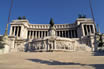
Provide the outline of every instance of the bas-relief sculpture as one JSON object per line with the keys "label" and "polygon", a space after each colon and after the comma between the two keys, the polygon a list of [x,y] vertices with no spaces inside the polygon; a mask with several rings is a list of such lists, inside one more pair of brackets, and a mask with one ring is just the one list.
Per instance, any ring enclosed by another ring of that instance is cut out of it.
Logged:
{"label": "bas-relief sculpture", "polygon": [[57,49],[70,50],[74,50],[75,44],[74,46],[73,42],[67,41],[57,41],[56,44]]}
{"label": "bas-relief sculpture", "polygon": [[[56,39],[56,40],[49,40],[45,39],[47,40],[42,41],[44,40],[39,41],[41,40],[29,43],[28,51],[51,51],[60,50],[64,50],[69,51],[67,50],[71,51],[74,51],[75,44],[73,42],[67,41],[63,40],[65,41],[60,41]],[[56,41],[56,43],[54,42]]]}

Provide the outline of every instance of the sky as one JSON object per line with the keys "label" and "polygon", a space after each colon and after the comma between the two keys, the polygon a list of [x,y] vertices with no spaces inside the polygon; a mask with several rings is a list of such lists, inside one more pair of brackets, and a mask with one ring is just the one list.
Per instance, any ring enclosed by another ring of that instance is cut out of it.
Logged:
{"label": "sky", "polygon": [[[20,16],[23,17],[21,16],[26,16],[26,17],[32,25],[33,24],[49,24],[50,18],[53,18],[56,25],[57,24],[74,23],[78,17],[79,14],[84,14],[88,17],[86,18],[92,18],[90,9],[89,4],[89,0],[14,0],[13,5],[12,11],[10,19],[10,23],[11,21],[16,19]],[[104,33],[104,7],[103,9],[104,5],[104,0],[92,0],[92,4],[95,20],[96,24],[100,24],[99,25],[102,33]],[[0,0],[0,35],[3,35],[6,27],[6,25],[8,21],[9,10],[10,6],[10,1],[12,0]],[[9,24],[9,28],[10,30],[10,26]]]}

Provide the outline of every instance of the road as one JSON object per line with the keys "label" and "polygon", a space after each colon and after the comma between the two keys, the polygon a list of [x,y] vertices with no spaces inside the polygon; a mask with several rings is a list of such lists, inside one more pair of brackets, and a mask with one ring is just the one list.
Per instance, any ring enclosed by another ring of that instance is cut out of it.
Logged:
{"label": "road", "polygon": [[[104,69],[104,56],[100,55],[96,55],[96,53],[93,54],[94,53],[88,52],[19,52],[15,53],[12,53],[0,55],[0,69]],[[95,54],[95,56],[93,55]]]}

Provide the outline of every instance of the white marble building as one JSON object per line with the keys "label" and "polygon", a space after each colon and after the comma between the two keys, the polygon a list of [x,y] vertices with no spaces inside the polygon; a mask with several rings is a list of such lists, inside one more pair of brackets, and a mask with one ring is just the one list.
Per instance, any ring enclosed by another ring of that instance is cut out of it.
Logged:
{"label": "white marble building", "polygon": [[[26,19],[17,20],[13,20],[10,24],[11,24],[9,37],[10,47],[11,51],[95,51],[96,49],[95,40],[94,35],[95,37],[95,26],[93,20],[89,18],[78,18],[74,23],[70,24],[71,23],[65,24],[55,24],[54,27],[54,31],[53,29],[49,31],[50,27],[50,24],[30,24],[28,20]],[[49,33],[50,31],[55,33],[51,35]],[[56,36],[51,36],[54,35]]]}

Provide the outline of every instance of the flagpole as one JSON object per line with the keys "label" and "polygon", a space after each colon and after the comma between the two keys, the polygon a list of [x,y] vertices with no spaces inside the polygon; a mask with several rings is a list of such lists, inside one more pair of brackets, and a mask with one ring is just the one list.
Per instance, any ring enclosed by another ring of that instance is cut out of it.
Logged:
{"label": "flagpole", "polygon": [[7,36],[8,34],[8,25],[10,21],[11,12],[13,5],[13,0],[11,0],[11,3],[9,11],[8,20],[5,31],[4,36]]}
{"label": "flagpole", "polygon": [[93,20],[93,22],[95,26],[95,31],[97,32],[95,21],[95,19],[93,11],[92,4],[91,0],[89,0],[89,2],[91,13]]}

